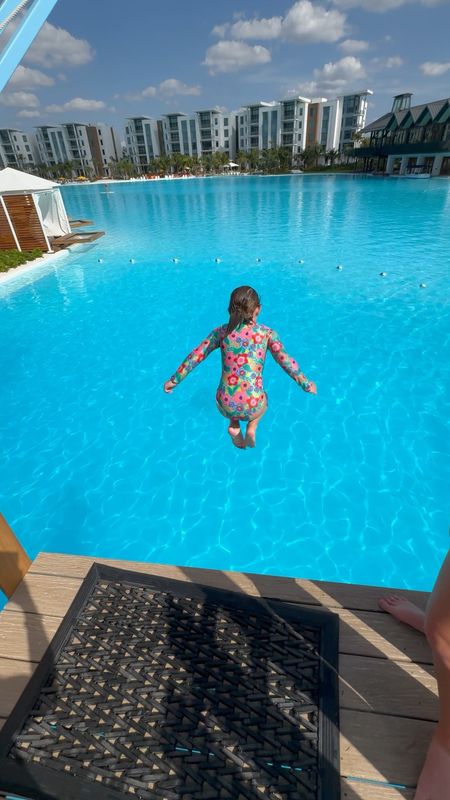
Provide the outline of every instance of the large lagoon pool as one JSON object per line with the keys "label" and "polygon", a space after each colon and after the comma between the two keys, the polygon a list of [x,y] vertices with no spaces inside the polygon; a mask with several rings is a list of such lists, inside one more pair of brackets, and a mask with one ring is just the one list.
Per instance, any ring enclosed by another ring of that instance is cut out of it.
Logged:
{"label": "large lagoon pool", "polygon": [[[121,183],[63,188],[69,215],[91,219],[107,236],[35,272],[0,285],[0,441],[0,508],[32,557],[41,550],[339,581],[430,589],[447,548],[450,472],[448,419],[449,323],[450,181],[342,176],[283,176]],[[169,396],[161,388],[184,357],[213,327],[227,320],[228,293],[236,286],[249,283],[262,295],[261,321],[278,330],[288,350],[318,386],[318,397],[305,395],[268,356],[264,378],[271,405],[259,428],[256,450],[233,449],[214,401],[220,369],[217,351]]]}

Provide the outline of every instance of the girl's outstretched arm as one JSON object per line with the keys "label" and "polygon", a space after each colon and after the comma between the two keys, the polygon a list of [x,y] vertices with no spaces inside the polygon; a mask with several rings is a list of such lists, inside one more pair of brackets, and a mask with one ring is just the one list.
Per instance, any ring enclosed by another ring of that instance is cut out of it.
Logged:
{"label": "girl's outstretched arm", "polygon": [[164,391],[170,394],[173,389],[179,383],[200,363],[212,352],[220,346],[221,336],[223,333],[223,327],[218,327],[211,332],[184,360],[169,380],[164,385]]}
{"label": "girl's outstretched arm", "polygon": [[272,329],[268,342],[268,348],[275,360],[287,373],[294,380],[299,384],[304,391],[315,394],[318,393],[314,382],[308,380],[301,370],[297,362],[286,352],[277,332]]}

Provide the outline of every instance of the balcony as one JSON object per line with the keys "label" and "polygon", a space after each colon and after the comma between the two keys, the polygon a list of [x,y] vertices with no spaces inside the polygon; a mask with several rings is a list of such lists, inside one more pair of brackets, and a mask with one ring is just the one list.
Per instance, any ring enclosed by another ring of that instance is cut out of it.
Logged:
{"label": "balcony", "polygon": [[358,157],[366,157],[415,154],[416,155],[422,155],[447,152],[450,152],[450,138],[443,141],[417,142],[405,142],[400,144],[396,144],[388,142],[383,142],[364,147],[355,148],[355,154]]}

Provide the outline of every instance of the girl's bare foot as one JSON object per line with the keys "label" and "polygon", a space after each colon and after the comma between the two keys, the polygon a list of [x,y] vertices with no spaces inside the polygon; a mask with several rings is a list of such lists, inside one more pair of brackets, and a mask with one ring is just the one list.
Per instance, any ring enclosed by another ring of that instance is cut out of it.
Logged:
{"label": "girl's bare foot", "polygon": [[240,449],[244,449],[246,446],[245,442],[241,432],[240,425],[238,420],[231,420],[228,428],[228,432],[234,445]]}
{"label": "girl's bare foot", "polygon": [[450,750],[439,740],[439,729],[437,729],[429,746],[426,758],[419,780],[414,800],[450,800]]}
{"label": "girl's bare foot", "polygon": [[247,425],[245,440],[245,446],[250,448],[254,448],[256,443],[256,432],[257,424],[259,420],[250,421]]}
{"label": "girl's bare foot", "polygon": [[395,595],[391,595],[378,600],[378,604],[380,608],[402,622],[409,625],[424,634],[425,617],[425,613],[417,606],[411,602],[405,599]]}

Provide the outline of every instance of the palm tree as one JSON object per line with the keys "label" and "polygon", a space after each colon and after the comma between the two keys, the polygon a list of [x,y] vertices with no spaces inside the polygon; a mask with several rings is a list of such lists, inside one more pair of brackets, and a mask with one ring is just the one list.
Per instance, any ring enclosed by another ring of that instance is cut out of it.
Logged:
{"label": "palm tree", "polygon": [[206,153],[201,155],[201,162],[203,167],[206,172],[211,172],[213,168],[213,163],[212,154],[210,153]]}
{"label": "palm tree", "polygon": [[336,160],[339,156],[339,151],[336,149],[330,149],[330,150],[326,152],[325,156],[326,162],[329,162],[331,167],[333,167]]}
{"label": "palm tree", "polygon": [[256,170],[260,165],[260,151],[257,149],[252,149],[249,154],[248,156],[248,160],[249,166],[251,170]]}
{"label": "palm tree", "polygon": [[306,167],[309,168],[314,165],[317,169],[319,158],[323,154],[324,150],[323,144],[315,143],[305,148],[303,155],[303,160]]}
{"label": "palm tree", "polygon": [[246,153],[242,151],[239,151],[236,155],[236,160],[241,170],[245,170],[247,169],[248,161],[248,157]]}

